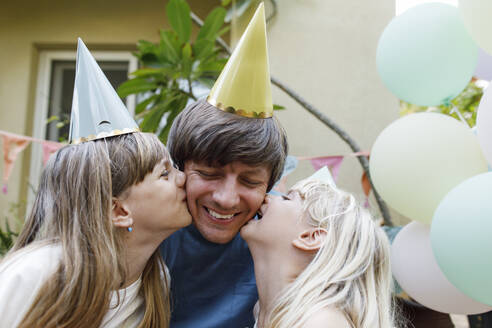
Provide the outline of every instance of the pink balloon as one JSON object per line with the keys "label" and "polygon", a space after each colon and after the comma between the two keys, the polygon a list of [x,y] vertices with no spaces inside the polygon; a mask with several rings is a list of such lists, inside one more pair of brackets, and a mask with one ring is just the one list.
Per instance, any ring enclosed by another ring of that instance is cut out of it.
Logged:
{"label": "pink balloon", "polygon": [[489,81],[492,80],[492,56],[487,53],[483,50],[479,48],[478,57],[478,61],[477,66],[473,75],[474,76],[479,79],[485,80]]}
{"label": "pink balloon", "polygon": [[492,164],[492,89],[489,85],[485,90],[480,102],[477,114],[477,134],[480,146],[485,157],[489,164]]}
{"label": "pink balloon", "polygon": [[434,257],[431,245],[430,236],[430,227],[424,224],[414,221],[404,227],[397,235],[391,247],[391,258],[393,275],[405,292],[419,303],[433,310],[446,313],[463,314],[476,314],[491,311],[492,307],[478,302],[470,298],[461,292],[449,282],[440,269]]}

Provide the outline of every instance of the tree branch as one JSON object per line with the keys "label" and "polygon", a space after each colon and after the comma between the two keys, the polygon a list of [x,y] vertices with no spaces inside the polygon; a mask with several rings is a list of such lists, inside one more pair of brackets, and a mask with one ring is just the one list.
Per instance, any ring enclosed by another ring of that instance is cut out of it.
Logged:
{"label": "tree branch", "polygon": [[[272,76],[271,79],[272,83],[287,94],[299,104],[324,124],[338,135],[341,139],[347,143],[353,152],[360,152],[361,150],[355,141],[342,129],[322,112],[307,102],[299,95]],[[367,176],[384,221],[385,225],[392,226],[391,216],[386,205],[374,187],[372,180],[370,176],[368,159],[364,156],[357,156],[358,159],[363,169]]]}
{"label": "tree branch", "polygon": [[[222,38],[218,37],[216,40],[216,41],[229,55],[231,54],[231,50],[227,44]],[[190,13],[193,22],[199,26],[202,27],[204,23],[192,10]]]}
{"label": "tree branch", "polygon": [[[323,113],[305,100],[295,92],[277,79],[271,76],[271,83],[283,91],[293,99],[300,105],[338,135],[344,142],[348,144],[352,151],[358,152],[362,151],[355,141],[342,129],[334,122]],[[391,217],[387,206],[374,187],[372,180],[370,176],[368,159],[364,156],[358,156],[358,159],[363,169],[366,174],[379,207],[385,225],[392,226]],[[227,44],[222,38],[218,37],[216,41],[230,56],[231,50]],[[203,26],[203,21],[195,14],[191,11],[191,18],[199,27]],[[275,8],[276,10],[276,3],[274,3]]]}

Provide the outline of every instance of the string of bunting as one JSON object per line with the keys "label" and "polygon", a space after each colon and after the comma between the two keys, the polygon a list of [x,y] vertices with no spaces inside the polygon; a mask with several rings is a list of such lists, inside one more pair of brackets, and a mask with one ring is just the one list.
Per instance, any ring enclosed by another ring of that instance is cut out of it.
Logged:
{"label": "string of bunting", "polygon": [[2,140],[3,148],[2,146],[3,154],[3,175],[2,180],[3,182],[2,191],[5,195],[8,191],[7,183],[13,169],[16,160],[19,154],[29,146],[31,142],[39,143],[42,145],[43,155],[43,165],[47,163],[48,157],[66,144],[57,142],[39,139],[27,136],[20,135],[0,130],[0,136]]}
{"label": "string of bunting", "polygon": [[[302,156],[287,156],[286,162],[282,176],[280,180],[274,188],[274,190],[284,194],[287,190],[287,176],[293,172],[297,167],[300,160],[309,160],[315,171],[326,165],[329,169],[335,182],[337,181],[339,171],[345,157],[351,157],[364,156],[369,158],[369,152],[362,151],[345,155],[321,156],[310,157]],[[364,172],[361,178],[362,189],[367,199],[371,190],[371,186],[368,178],[365,172]],[[366,199],[366,207],[368,203]]]}
{"label": "string of bunting", "polygon": [[[44,166],[51,155],[66,144],[62,143],[20,135],[5,131],[0,130],[0,135],[3,145],[3,184],[2,191],[5,195],[8,191],[7,184],[17,158],[20,153],[27,148],[31,142],[41,143],[43,152],[43,164]],[[293,172],[297,167],[300,160],[309,160],[315,171],[326,165],[330,170],[335,181],[337,180],[340,168],[345,157],[365,156],[369,157],[369,152],[358,152],[345,155],[321,156],[315,156],[311,157],[303,156],[288,156],[286,162],[283,174],[281,179],[276,185],[275,190],[281,192],[287,192],[286,184],[287,176]],[[371,189],[370,184],[365,173],[364,173],[361,179],[362,187],[365,195],[368,196]]]}

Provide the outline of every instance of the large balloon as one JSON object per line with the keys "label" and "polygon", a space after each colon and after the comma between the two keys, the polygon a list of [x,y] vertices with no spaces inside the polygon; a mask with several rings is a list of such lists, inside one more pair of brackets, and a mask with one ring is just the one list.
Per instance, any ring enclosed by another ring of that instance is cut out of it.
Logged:
{"label": "large balloon", "polygon": [[479,49],[478,60],[477,65],[473,74],[473,76],[479,79],[487,80],[488,81],[492,80],[492,55],[490,55],[483,50],[484,49]]}
{"label": "large balloon", "polygon": [[399,98],[414,104],[426,106],[435,106],[447,102],[459,94],[466,86],[471,78],[477,63],[478,48],[467,32],[456,7],[440,3],[427,3],[409,9],[401,15],[394,18],[386,28],[380,38],[377,50],[377,65],[380,76],[387,88]]}
{"label": "large balloon", "polygon": [[479,145],[477,138],[469,128],[452,117],[435,113],[416,113],[401,118],[386,127],[377,138],[372,148],[370,160],[370,173],[375,187],[385,201],[397,211],[411,219],[420,221],[424,223],[430,223],[434,212],[443,197],[455,186],[470,177],[487,171],[487,164]]}
{"label": "large balloon", "polygon": [[491,19],[492,11],[492,2],[488,0],[459,0],[458,8],[464,22],[464,24],[472,37],[476,42],[480,48],[484,49],[487,53],[492,54],[492,40],[490,37],[490,32],[492,29],[492,23]]}
{"label": "large balloon", "polygon": [[492,164],[492,89],[489,85],[485,91],[480,102],[477,115],[477,132],[478,138],[484,154],[488,162]]}
{"label": "large balloon", "polygon": [[429,308],[440,312],[460,314],[473,314],[491,311],[492,307],[478,302],[472,299],[461,292],[449,282],[441,271],[435,260],[431,246],[429,226],[416,222],[412,222],[404,227],[397,235],[391,247],[391,263],[393,275],[404,291],[419,303]]}
{"label": "large balloon", "polygon": [[492,171],[472,177],[454,188],[448,193],[439,205],[435,213],[431,229],[431,243],[438,264],[443,272],[450,282],[467,295],[482,303],[492,305],[492,236]]}

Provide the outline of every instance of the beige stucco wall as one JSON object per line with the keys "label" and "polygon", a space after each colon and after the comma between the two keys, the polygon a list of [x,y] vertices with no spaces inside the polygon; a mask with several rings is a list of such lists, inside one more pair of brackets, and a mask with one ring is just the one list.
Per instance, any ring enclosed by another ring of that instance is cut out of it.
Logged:
{"label": "beige stucco wall", "polygon": [[[81,37],[90,49],[110,50],[115,49],[134,50],[137,40],[142,39],[153,41],[158,41],[158,30],[167,26],[165,12],[166,1],[158,0],[110,0],[98,1],[94,0],[76,1],[52,0],[26,0],[22,1],[0,1],[0,8],[0,100],[0,129],[23,135],[32,135],[35,91],[39,56],[39,52],[45,49],[75,49],[77,37]],[[28,179],[30,146],[19,156],[9,181],[9,193],[5,195],[0,193],[0,223],[6,214],[10,203],[25,199]],[[210,0],[194,0],[189,2],[195,12],[203,17],[217,2]],[[3,169],[3,161],[0,168]]]}
{"label": "beige stucco wall", "polygon": [[[271,71],[274,76],[292,88],[336,122],[356,140],[363,150],[369,150],[378,133],[398,116],[397,99],[384,88],[377,74],[375,63],[375,52],[379,35],[394,14],[394,0],[365,1],[353,0],[277,0],[279,13],[269,24],[268,31]],[[20,2],[3,1],[0,5],[0,109],[0,129],[31,136],[39,52],[44,49],[75,49],[76,37],[81,36],[90,49],[133,49],[137,39],[156,41],[158,29],[166,26],[165,8],[166,0],[117,0],[95,1],[32,0]],[[277,88],[273,87],[274,102],[286,106],[288,110],[277,113],[288,134],[292,154],[305,156],[349,154],[351,150],[334,134]],[[0,194],[0,222],[6,213],[9,202],[25,199],[29,164],[29,148],[19,158],[10,179],[8,195]],[[342,166],[339,182],[340,187],[361,194],[360,181],[362,172],[356,158],[347,158]],[[189,2],[194,11],[202,17],[219,1],[194,0]],[[290,183],[312,172],[311,164],[302,160],[298,169],[289,179]],[[267,12],[271,8],[267,1]]]}
{"label": "beige stucco wall", "polygon": [[[384,86],[378,76],[375,57],[378,38],[395,13],[395,0],[364,1],[354,0],[280,0],[278,4],[278,14],[268,26],[269,51],[272,75],[290,87],[334,121],[358,143],[362,150],[369,150],[378,134],[391,122],[398,117],[398,100]],[[335,134],[276,87],[273,87],[274,102],[286,106],[288,110],[276,112],[288,133],[291,154],[301,156],[341,155],[352,153],[351,149]],[[342,165],[338,182],[340,187],[362,195],[361,181],[362,169],[356,158],[348,156]],[[298,168],[289,179],[290,184],[314,171],[308,161],[301,161]],[[401,218],[395,216],[395,221],[399,222]]]}

